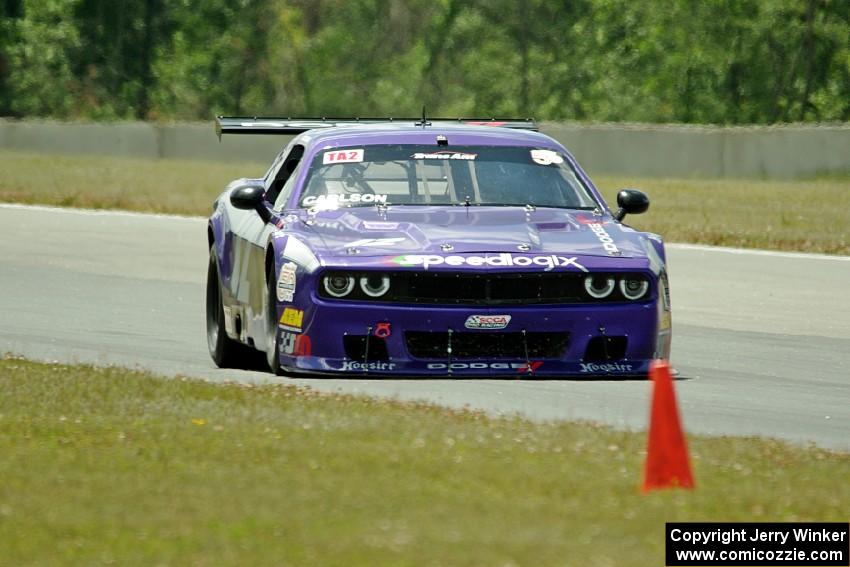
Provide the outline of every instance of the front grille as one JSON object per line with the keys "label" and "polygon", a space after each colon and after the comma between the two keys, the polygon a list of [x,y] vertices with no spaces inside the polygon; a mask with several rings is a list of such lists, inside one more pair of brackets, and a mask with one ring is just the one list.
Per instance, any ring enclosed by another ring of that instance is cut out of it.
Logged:
{"label": "front grille", "polygon": [[344,335],[343,342],[346,357],[358,362],[377,361],[385,361],[389,360],[388,352],[385,339],[379,337],[363,335]]}
{"label": "front grille", "polygon": [[[526,355],[522,332],[452,332],[451,337],[451,359],[464,359],[479,358],[494,359],[503,358],[524,360]],[[448,359],[448,332],[430,332],[406,331],[405,336],[406,346],[412,357],[427,359]],[[569,343],[570,334],[566,332],[529,332],[524,339],[528,350],[527,355],[529,359],[542,359],[559,358]]]}
{"label": "front grille", "polygon": [[628,342],[627,336],[598,336],[590,339],[587,346],[583,360],[589,362],[605,362],[625,359]]}
{"label": "front grille", "polygon": [[[347,272],[325,272],[322,277],[332,273],[351,275],[356,279],[357,283],[350,295],[344,296],[346,300],[391,302],[415,304],[472,305],[484,306],[489,305],[585,303],[621,302],[626,301],[617,289],[606,299],[594,299],[587,294],[584,287],[585,273],[540,272],[528,273],[483,273],[479,274],[414,271],[377,272],[389,275],[391,283],[390,291],[382,297],[371,297],[364,294],[359,284],[359,278],[372,272],[348,273]],[[323,285],[318,285],[318,293],[325,299],[338,299],[329,295]]]}

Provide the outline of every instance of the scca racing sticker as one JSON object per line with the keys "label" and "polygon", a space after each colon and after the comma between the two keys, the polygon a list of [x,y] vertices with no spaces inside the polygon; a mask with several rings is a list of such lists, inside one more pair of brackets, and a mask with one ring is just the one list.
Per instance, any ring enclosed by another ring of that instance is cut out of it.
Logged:
{"label": "scca racing sticker", "polygon": [[364,149],[350,149],[348,150],[338,150],[326,151],[323,155],[323,165],[342,163],[355,163],[362,162],[364,158]]}
{"label": "scca racing sticker", "polygon": [[392,258],[390,262],[403,266],[420,266],[426,270],[430,267],[444,265],[456,267],[463,266],[481,267],[485,266],[494,267],[529,267],[542,268],[544,272],[559,268],[575,268],[583,272],[589,272],[586,268],[578,262],[576,257],[567,257],[555,255],[537,256],[518,255],[507,253],[502,253],[497,255],[488,257],[478,256],[461,256],[415,255],[403,255]]}
{"label": "scca racing sticker", "polygon": [[465,322],[465,327],[468,329],[505,329],[511,321],[511,315],[470,315]]}

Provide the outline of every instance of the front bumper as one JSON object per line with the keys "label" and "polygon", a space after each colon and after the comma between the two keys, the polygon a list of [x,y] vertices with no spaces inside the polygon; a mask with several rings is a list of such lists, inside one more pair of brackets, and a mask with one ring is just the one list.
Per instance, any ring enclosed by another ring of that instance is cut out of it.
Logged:
{"label": "front bumper", "polygon": [[[500,308],[413,306],[327,301],[313,297],[313,304],[306,310],[301,328],[281,327],[279,341],[294,333],[306,335],[310,349],[287,355],[293,349],[281,349],[281,363],[288,371],[305,373],[407,376],[500,377],[611,377],[646,376],[650,362],[659,355],[659,343],[670,334],[667,328],[659,335],[659,308],[656,299],[643,302],[544,306],[515,306]],[[464,334],[468,337],[475,333],[509,333],[512,341],[521,340],[523,330],[528,334],[549,334],[569,337],[560,351],[535,356],[534,349],[515,347],[509,355],[500,352],[458,353],[457,348],[432,350],[425,356],[414,356],[408,333],[438,333],[440,338]],[[504,329],[469,329],[464,326],[472,315],[510,315],[510,320]],[[368,334],[370,345],[354,354],[345,341],[365,343]],[[607,348],[599,349],[600,344],[613,344],[612,338],[623,351],[607,352]],[[380,325],[384,337],[374,336]],[[384,342],[380,350],[372,348],[378,342]]]}

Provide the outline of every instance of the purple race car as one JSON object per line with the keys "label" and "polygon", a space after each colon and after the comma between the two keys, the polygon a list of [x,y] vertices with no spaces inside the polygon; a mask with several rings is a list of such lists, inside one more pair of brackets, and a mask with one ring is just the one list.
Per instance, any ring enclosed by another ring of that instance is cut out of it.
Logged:
{"label": "purple race car", "polygon": [[639,190],[622,190],[618,196],[619,210],[613,213],[569,152],[556,141],[540,133],[531,121],[326,119],[220,118],[216,123],[219,134],[298,134],[278,155],[263,178],[234,180],[216,201],[208,228],[207,336],[211,356],[218,366],[239,367],[257,350],[263,351],[274,373],[481,377],[494,376],[645,376],[651,359],[670,357],[671,320],[664,245],[660,237],[620,224],[625,214],[645,212],[650,202]]}

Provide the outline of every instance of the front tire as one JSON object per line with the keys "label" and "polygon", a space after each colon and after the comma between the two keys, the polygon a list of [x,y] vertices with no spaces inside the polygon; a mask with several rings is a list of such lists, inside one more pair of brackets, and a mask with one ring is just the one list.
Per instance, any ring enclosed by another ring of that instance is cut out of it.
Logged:
{"label": "front tire", "polygon": [[222,293],[216,254],[214,246],[210,249],[210,257],[208,266],[206,296],[206,323],[208,347],[211,357],[217,366],[221,368],[239,368],[246,349],[239,343],[229,338],[226,333]]}
{"label": "front tire", "polygon": [[267,363],[271,372],[278,376],[282,376],[284,373],[280,361],[280,353],[279,348],[280,342],[279,335],[277,309],[277,304],[274,265],[271,265],[267,277],[267,312],[266,317],[268,344],[266,350],[266,355]]}

